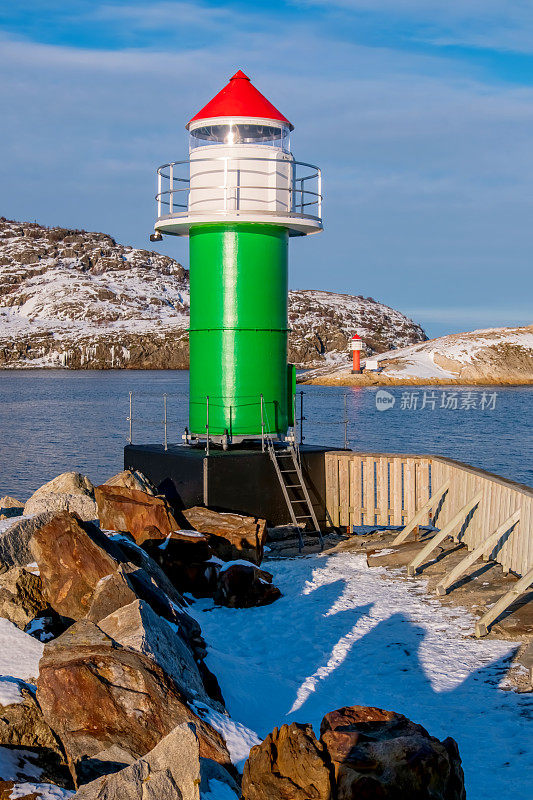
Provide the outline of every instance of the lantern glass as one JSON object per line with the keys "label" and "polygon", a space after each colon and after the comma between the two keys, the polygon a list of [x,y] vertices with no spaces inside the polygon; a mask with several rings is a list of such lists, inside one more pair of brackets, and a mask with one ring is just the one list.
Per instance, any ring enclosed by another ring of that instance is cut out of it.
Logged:
{"label": "lantern glass", "polygon": [[227,146],[250,145],[261,145],[275,148],[290,153],[290,136],[289,127],[281,125],[233,122],[219,124],[207,124],[190,131],[189,146],[190,151],[200,147],[221,144]]}

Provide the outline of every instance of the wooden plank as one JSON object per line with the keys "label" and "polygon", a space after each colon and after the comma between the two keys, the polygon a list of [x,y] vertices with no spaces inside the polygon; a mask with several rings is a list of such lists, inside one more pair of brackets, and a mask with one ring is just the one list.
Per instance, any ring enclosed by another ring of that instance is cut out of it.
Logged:
{"label": "wooden plank", "polygon": [[362,491],[361,468],[361,457],[355,456],[351,459],[352,463],[352,466],[350,492],[350,502],[353,508],[353,524],[360,526],[362,519]]}
{"label": "wooden plank", "polygon": [[378,524],[385,526],[389,524],[388,499],[388,492],[389,488],[388,477],[388,460],[385,458],[380,458],[377,464],[377,505],[378,509],[377,520]]}
{"label": "wooden plank", "polygon": [[437,505],[440,499],[448,489],[450,482],[448,479],[417,512],[411,519],[405,527],[395,538],[392,543],[394,545],[401,544],[420,522],[429,511],[432,508]]}
{"label": "wooden plank", "polygon": [[476,624],[475,629],[475,636],[478,638],[487,635],[490,625],[522,594],[533,584],[533,566],[526,574],[517,581],[515,585],[496,602],[481,618]]}
{"label": "wooden plank", "polygon": [[363,525],[375,525],[375,487],[374,468],[375,458],[373,456],[364,458],[363,472],[364,480],[364,506]]}
{"label": "wooden plank", "polygon": [[[417,462],[416,467],[416,508],[418,509],[425,505],[430,496],[429,489],[429,461],[425,459]],[[426,525],[428,521],[426,518],[421,524]]]}
{"label": "wooden plank", "polygon": [[403,525],[402,506],[402,463],[401,458],[397,457],[392,460],[391,465],[391,494],[392,524],[397,525]]}
{"label": "wooden plank", "polygon": [[348,517],[349,497],[349,480],[348,465],[349,463],[347,458],[339,459],[339,505],[340,509],[339,518],[339,522],[340,526],[347,526],[349,523]]}
{"label": "wooden plank", "polygon": [[416,512],[416,463],[414,459],[408,458],[405,463],[404,472],[404,507],[409,520]]}
{"label": "wooden plank", "polygon": [[523,576],[533,564],[533,499],[527,498],[522,498],[521,501],[522,514],[520,524],[520,535],[521,543],[520,552],[514,570]]}
{"label": "wooden plank", "polygon": [[479,503],[482,497],[482,492],[479,492],[458,511],[446,526],[437,533],[422,549],[408,565],[408,574],[411,576],[415,574],[427,558],[443,540],[453,532],[457,526],[462,524],[468,515]]}
{"label": "wooden plank", "polygon": [[514,527],[520,518],[520,507],[509,517],[490,535],[474,549],[465,556],[436,586],[436,594],[442,596],[446,594],[449,587],[453,585],[480,556],[485,552],[491,552],[494,546],[499,540],[510,528]]}

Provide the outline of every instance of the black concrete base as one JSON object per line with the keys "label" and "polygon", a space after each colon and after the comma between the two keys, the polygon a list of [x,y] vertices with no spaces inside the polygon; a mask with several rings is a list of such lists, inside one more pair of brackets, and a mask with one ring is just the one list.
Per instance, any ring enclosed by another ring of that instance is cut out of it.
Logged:
{"label": "black concrete base", "polygon": [[351,372],[351,374],[362,374],[362,369],[356,370],[352,369]]}
{"label": "black concrete base", "polygon": [[[268,452],[263,453],[260,449],[237,449],[231,450],[211,449],[208,457],[204,449],[171,444],[165,452],[162,445],[127,445],[124,451],[124,469],[139,470],[155,484],[177,510],[197,505],[206,505],[215,510],[241,513],[266,518],[270,526],[290,523],[290,518],[281,488]],[[329,449],[303,445],[301,449],[302,465],[307,487],[321,528],[325,526],[325,454]]]}

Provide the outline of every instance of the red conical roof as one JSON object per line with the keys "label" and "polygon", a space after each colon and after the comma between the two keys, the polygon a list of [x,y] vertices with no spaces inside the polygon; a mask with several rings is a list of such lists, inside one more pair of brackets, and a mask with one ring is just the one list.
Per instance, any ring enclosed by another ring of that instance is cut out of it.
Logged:
{"label": "red conical roof", "polygon": [[286,124],[292,130],[293,126],[253,85],[250,80],[240,69],[222,90],[193,117],[187,125],[187,129],[195,121],[221,117],[250,118],[257,118],[277,121]]}

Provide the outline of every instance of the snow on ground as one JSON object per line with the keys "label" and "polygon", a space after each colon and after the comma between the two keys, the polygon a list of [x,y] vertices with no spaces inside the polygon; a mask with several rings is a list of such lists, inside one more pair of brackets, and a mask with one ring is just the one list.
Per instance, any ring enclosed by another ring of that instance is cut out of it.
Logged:
{"label": "snow on ground", "polygon": [[15,625],[6,619],[0,617],[0,705],[6,705],[22,701],[22,696],[19,688],[26,682],[31,682],[39,675],[39,661],[43,652],[44,645],[31,636],[18,629]]}
{"label": "snow on ground", "polygon": [[43,800],[67,800],[75,795],[74,791],[68,790],[55,785],[42,783],[32,783],[24,782],[16,784],[10,794],[10,800],[16,800],[16,798],[23,798],[33,793]]}
{"label": "snow on ground", "polygon": [[532,697],[503,689],[506,675],[516,644],[499,640],[476,640],[470,637],[475,620],[466,609],[446,607],[426,593],[424,580],[399,580],[382,568],[368,568],[363,555],[345,553],[268,562],[268,568],[284,596],[270,606],[239,610],[212,606],[212,601],[197,601],[191,609],[201,624],[208,647],[207,665],[217,676],[231,717],[264,738],[274,727],[291,721],[311,722],[317,734],[324,713],[349,704],[373,705],[403,713],[440,739],[451,735],[457,740],[463,761],[469,800],[499,800],[503,797],[529,795],[533,759],[527,716],[533,713]]}

